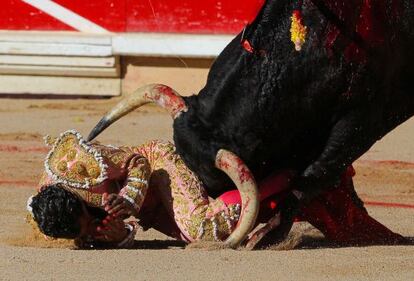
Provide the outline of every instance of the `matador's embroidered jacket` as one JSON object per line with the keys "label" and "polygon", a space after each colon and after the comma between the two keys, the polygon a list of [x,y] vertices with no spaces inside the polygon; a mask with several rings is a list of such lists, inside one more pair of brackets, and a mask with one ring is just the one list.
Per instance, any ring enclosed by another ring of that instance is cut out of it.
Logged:
{"label": "matador's embroidered jacket", "polygon": [[47,140],[53,146],[45,161],[45,172],[39,184],[39,189],[54,183],[59,183],[74,194],[78,196],[88,204],[95,207],[102,207],[102,193],[117,193],[133,204],[138,211],[143,206],[148,190],[152,189],[156,195],[157,204],[162,204],[170,219],[176,223],[180,232],[179,237],[186,241],[205,240],[214,240],[218,241],[226,239],[235,227],[237,223],[240,211],[240,205],[226,205],[220,200],[214,200],[208,197],[200,181],[185,165],[181,158],[176,154],[174,145],[170,142],[152,141],[137,147],[121,147],[107,146],[96,143],[90,144],[85,141],[80,134],[75,131],[67,131],[55,140]]}

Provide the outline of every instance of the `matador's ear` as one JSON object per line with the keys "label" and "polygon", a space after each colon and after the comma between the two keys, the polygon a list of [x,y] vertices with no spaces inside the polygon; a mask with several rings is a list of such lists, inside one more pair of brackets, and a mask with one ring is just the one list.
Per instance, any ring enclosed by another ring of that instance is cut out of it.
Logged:
{"label": "matador's ear", "polygon": [[56,142],[57,138],[56,137],[52,137],[49,135],[47,135],[43,137],[43,139],[46,145],[50,147],[54,145]]}

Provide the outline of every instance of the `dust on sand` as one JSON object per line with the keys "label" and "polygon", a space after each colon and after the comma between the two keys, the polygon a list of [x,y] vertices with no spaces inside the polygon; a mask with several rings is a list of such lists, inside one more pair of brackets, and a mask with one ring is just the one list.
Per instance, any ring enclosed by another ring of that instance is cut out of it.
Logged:
{"label": "dust on sand", "polygon": [[[69,280],[170,280],[174,279],[193,280],[333,280],[414,280],[414,249],[413,245],[357,247],[337,247],[326,242],[318,231],[305,223],[296,224],[287,242],[272,249],[252,252],[215,249],[207,252],[196,245],[186,248],[182,242],[174,241],[155,231],[138,232],[133,250],[112,250],[96,251],[74,250],[73,243],[66,241],[45,241],[40,233],[33,233],[31,226],[25,222],[26,214],[25,208],[27,198],[34,193],[34,187],[38,179],[46,151],[42,138],[46,133],[55,136],[65,130],[74,128],[86,135],[101,117],[117,100],[20,100],[2,99],[0,106],[0,119],[2,123],[0,130],[0,262],[1,280],[42,280],[46,279]],[[396,203],[414,205],[414,120],[409,120],[376,145],[356,163],[355,185],[360,196],[366,201]],[[172,139],[171,121],[168,115],[153,107],[146,107],[138,112],[134,112],[107,129],[99,138],[103,143],[133,145],[152,139]],[[367,205],[370,214],[391,229],[408,237],[414,236],[414,209]]]}

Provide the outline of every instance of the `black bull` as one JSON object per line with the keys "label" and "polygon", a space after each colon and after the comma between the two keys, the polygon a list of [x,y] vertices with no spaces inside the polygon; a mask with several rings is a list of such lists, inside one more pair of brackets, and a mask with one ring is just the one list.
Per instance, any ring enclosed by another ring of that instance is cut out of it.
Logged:
{"label": "black bull", "polygon": [[[292,185],[310,199],[326,187],[335,186],[344,170],[388,132],[412,116],[414,112],[414,2],[410,0],[402,1],[393,0],[375,1],[350,0],[338,1],[301,1],[271,0],[266,2],[255,20],[224,49],[211,68],[206,86],[200,91],[199,95],[183,98],[187,108],[174,121],[174,140],[177,151],[186,163],[202,180],[211,196],[216,196],[234,187],[227,176],[215,167],[215,158],[218,150],[224,148],[233,152],[243,159],[258,181],[279,169],[290,169],[298,171]],[[296,9],[301,9],[304,24],[307,28],[306,40],[301,51],[296,51],[290,34],[292,12]],[[105,117],[90,135],[90,140],[111,123]],[[243,49],[241,42],[250,43]]]}

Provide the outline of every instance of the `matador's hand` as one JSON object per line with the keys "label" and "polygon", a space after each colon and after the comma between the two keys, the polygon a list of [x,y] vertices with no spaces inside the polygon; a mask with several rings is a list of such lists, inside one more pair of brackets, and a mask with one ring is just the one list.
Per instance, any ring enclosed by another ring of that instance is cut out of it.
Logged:
{"label": "matador's hand", "polygon": [[105,209],[108,213],[110,215],[116,218],[125,219],[131,216],[137,217],[138,213],[135,207],[127,200],[121,196],[117,194],[109,194],[109,196],[106,192],[103,196],[103,198]]}
{"label": "matador's hand", "polygon": [[127,229],[125,228],[125,224],[122,219],[116,218],[114,218],[110,216],[109,216],[104,219],[102,223],[103,224],[102,226],[98,226],[97,230],[98,234],[94,238],[95,240],[108,243],[118,243],[124,240],[128,233]]}

